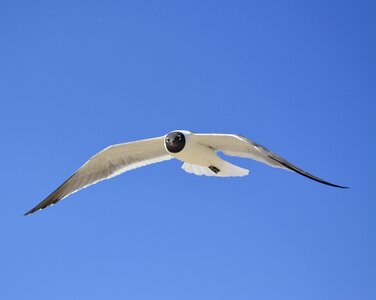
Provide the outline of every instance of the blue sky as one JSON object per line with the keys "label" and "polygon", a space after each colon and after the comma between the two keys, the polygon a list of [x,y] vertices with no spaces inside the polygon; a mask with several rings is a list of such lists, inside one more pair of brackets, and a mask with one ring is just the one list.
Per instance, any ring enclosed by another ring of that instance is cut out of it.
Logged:
{"label": "blue sky", "polygon": [[[375,81],[376,25],[374,1],[143,1],[3,1],[0,6],[0,102],[2,185],[0,232],[0,299],[181,299],[376,299],[375,178]],[[251,170],[249,177],[227,179],[199,177],[184,172],[179,161],[170,161],[136,170],[84,190],[43,211],[27,217],[21,216],[45,197],[95,153],[111,144],[158,136],[175,129],[185,129],[200,132],[240,133],[260,143],[306,170],[333,183],[351,186],[350,190],[340,190],[316,183],[294,173],[271,168],[250,160],[232,158],[228,159]]]}

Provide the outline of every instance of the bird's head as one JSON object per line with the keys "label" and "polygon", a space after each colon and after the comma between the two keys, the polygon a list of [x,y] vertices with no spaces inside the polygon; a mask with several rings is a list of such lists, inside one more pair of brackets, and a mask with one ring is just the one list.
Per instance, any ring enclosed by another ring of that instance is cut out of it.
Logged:
{"label": "bird's head", "polygon": [[184,147],[186,143],[186,138],[184,133],[180,131],[174,131],[169,133],[168,133],[165,138],[165,145],[168,151],[172,153],[177,153],[183,150]]}

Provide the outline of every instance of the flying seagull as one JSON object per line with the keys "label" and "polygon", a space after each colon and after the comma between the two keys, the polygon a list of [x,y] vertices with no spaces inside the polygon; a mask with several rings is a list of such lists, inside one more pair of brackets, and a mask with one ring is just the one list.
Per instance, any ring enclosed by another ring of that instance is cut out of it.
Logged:
{"label": "flying seagull", "polygon": [[323,184],[339,188],[348,188],[343,186],[330,183],[315,176],[297,167],[266,148],[242,136],[234,134],[201,134],[179,129],[160,137],[113,145],[106,148],[92,157],[80,168],[44,200],[24,215],[30,214],[54,204],[79,190],[103,180],[108,179],[130,170],[151,164],[168,160],[175,158],[183,162],[182,168],[187,172],[199,175],[225,177],[246,176],[250,171],[230,163],[217,156],[217,152],[221,152],[227,155],[253,159],[273,167],[290,170]]}

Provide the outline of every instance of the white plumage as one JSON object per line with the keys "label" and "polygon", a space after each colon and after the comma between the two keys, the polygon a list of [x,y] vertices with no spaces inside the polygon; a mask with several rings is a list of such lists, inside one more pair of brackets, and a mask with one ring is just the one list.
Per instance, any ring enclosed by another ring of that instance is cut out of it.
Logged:
{"label": "white plumage", "polygon": [[244,137],[233,134],[200,134],[182,130],[171,132],[165,136],[110,146],[92,157],[68,179],[44,200],[24,215],[30,214],[51,205],[84,188],[103,180],[108,179],[130,170],[151,164],[175,158],[185,163],[181,166],[186,172],[200,175],[222,177],[246,176],[250,171],[225,161],[217,155],[218,150],[226,155],[248,158],[264,163],[273,167],[281,168],[292,171],[324,184],[341,188],[345,187],[333,184],[314,176],[290,163],[284,159],[262,146]]}

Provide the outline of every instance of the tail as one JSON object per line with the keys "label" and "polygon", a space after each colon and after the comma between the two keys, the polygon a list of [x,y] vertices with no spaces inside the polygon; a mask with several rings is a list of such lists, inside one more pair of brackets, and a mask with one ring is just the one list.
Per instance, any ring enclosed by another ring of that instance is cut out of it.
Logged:
{"label": "tail", "polygon": [[208,166],[203,166],[186,163],[183,164],[182,167],[186,172],[195,174],[200,176],[203,175],[207,176],[226,177],[240,177],[248,175],[249,170],[239,167],[223,160],[218,160],[216,163]]}

